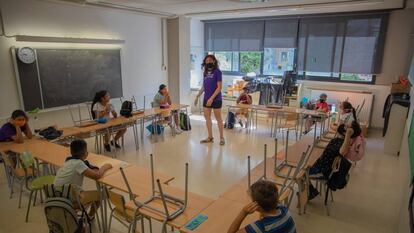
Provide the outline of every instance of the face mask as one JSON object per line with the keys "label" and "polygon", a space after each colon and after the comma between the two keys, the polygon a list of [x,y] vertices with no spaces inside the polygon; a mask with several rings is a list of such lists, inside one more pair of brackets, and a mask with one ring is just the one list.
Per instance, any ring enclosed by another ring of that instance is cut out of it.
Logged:
{"label": "face mask", "polygon": [[212,63],[207,63],[206,66],[207,70],[213,70],[215,67],[216,66]]}

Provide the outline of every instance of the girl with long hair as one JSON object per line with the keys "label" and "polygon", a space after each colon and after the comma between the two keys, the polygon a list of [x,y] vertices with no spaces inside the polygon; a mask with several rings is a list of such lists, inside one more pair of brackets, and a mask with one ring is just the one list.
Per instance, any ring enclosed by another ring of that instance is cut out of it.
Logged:
{"label": "girl with long hair", "polygon": [[219,68],[218,61],[214,55],[207,55],[204,59],[202,65],[204,71],[203,74],[204,78],[203,81],[203,85],[197,96],[195,100],[195,105],[197,105],[199,97],[204,93],[203,105],[204,109],[204,117],[205,117],[208,134],[207,138],[200,141],[200,143],[212,143],[214,140],[212,130],[212,125],[211,112],[213,111],[215,117],[217,121],[218,128],[220,133],[220,145],[225,145],[224,132],[224,127],[222,118],[221,114],[222,102],[222,96],[221,92],[222,86],[222,73]]}
{"label": "girl with long hair", "polygon": [[[105,90],[101,90],[95,94],[91,107],[91,112],[92,116],[94,119],[105,118],[109,119],[111,116],[115,118],[118,116],[117,112],[116,112],[114,107],[110,102],[110,96],[109,92]],[[119,138],[120,138],[125,134],[126,130],[127,129],[122,129],[118,131],[117,132],[113,140],[110,142],[110,136],[109,134],[104,135],[104,147],[106,151],[110,152],[111,148],[109,143],[111,143],[116,148],[121,148],[118,143]]]}

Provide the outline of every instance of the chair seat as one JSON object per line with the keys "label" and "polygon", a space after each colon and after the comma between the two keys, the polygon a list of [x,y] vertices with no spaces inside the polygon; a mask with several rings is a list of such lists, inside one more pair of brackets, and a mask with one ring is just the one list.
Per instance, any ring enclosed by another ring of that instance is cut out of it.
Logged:
{"label": "chair seat", "polygon": [[41,189],[46,185],[53,184],[55,179],[55,176],[51,175],[47,175],[49,176],[43,176],[35,178],[31,183],[31,189],[37,190]]}
{"label": "chair seat", "polygon": [[124,214],[122,210],[121,210],[117,207],[115,207],[114,212],[114,214],[120,218],[124,219],[131,223],[134,219],[136,212],[136,207],[134,202],[132,201],[130,201],[126,203],[125,207],[125,211],[126,217]]}

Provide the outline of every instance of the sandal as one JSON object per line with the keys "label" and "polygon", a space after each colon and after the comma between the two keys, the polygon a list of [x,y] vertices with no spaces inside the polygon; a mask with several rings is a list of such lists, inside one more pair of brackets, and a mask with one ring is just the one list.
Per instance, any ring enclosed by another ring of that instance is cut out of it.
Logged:
{"label": "sandal", "polygon": [[225,145],[225,140],[226,139],[222,138],[220,140],[220,145],[223,145],[221,146]]}
{"label": "sandal", "polygon": [[211,137],[211,138],[204,139],[200,141],[201,144],[210,143],[214,142],[214,138]]}

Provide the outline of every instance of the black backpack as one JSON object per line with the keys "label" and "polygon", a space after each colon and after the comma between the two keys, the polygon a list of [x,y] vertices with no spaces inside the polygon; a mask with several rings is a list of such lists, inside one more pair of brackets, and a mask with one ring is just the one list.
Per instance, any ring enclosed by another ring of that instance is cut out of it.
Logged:
{"label": "black backpack", "polygon": [[120,115],[126,117],[131,117],[132,115],[133,107],[133,103],[130,101],[124,101],[122,104],[120,112]]}
{"label": "black backpack", "polygon": [[190,119],[188,115],[184,113],[180,113],[180,128],[185,131],[187,131],[191,130],[191,128]]}
{"label": "black backpack", "polygon": [[[348,161],[348,160],[341,156],[338,156],[335,160],[334,165],[335,163],[337,164],[334,169],[333,169],[330,177],[329,177],[327,185],[332,191],[334,191],[342,189],[347,185],[349,178],[349,171],[352,165],[352,163]],[[336,161],[339,160],[341,161]]]}
{"label": "black backpack", "polygon": [[225,128],[229,129],[233,129],[236,122],[235,114],[233,112],[229,112],[227,116],[226,122],[224,126]]}
{"label": "black backpack", "polygon": [[53,140],[60,137],[62,135],[63,131],[60,130],[60,131],[55,128],[56,127],[50,126],[52,127],[49,127],[40,131],[39,134],[40,135],[44,138],[49,140]]}

